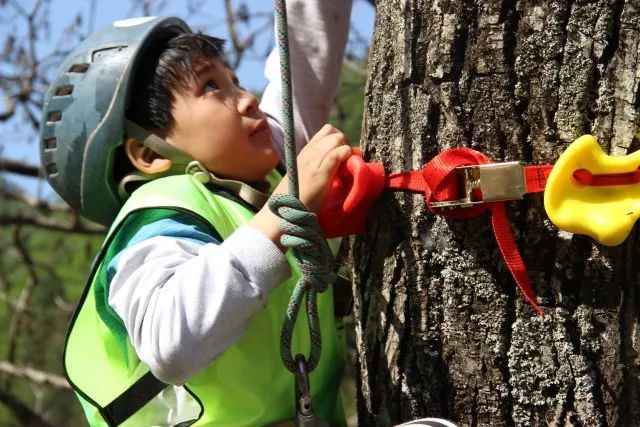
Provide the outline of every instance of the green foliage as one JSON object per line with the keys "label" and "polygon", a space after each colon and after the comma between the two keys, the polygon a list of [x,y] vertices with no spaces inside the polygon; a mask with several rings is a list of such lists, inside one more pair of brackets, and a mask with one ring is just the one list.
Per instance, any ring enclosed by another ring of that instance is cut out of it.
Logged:
{"label": "green foliage", "polygon": [[[61,358],[65,332],[74,306],[82,291],[92,260],[102,240],[100,236],[89,236],[58,232],[23,226],[4,227],[0,227],[0,297],[0,321],[6,326],[0,335],[0,360],[6,360],[20,367],[28,367],[63,376]],[[54,425],[80,425],[81,409],[70,391],[62,391],[46,386],[34,386],[29,381],[0,375],[3,389],[9,390],[28,406],[36,409]],[[20,425],[4,406],[0,404],[0,426],[16,426]],[[30,211],[29,207],[17,202],[3,201],[3,210],[13,210]],[[21,315],[15,304],[25,298],[26,308]],[[79,420],[70,424],[72,419]],[[25,291],[32,287],[30,292]]]}
{"label": "green foliage", "polygon": [[[340,84],[338,88],[335,102],[331,117],[331,123],[346,134],[352,146],[359,146],[363,113],[365,76],[358,70],[343,66]],[[362,70],[366,70],[366,62],[362,61],[357,64]]]}

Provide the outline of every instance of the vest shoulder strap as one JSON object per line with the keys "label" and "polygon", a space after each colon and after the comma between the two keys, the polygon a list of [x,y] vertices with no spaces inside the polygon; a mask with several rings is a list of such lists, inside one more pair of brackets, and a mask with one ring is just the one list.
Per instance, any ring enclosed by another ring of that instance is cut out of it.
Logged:
{"label": "vest shoulder strap", "polygon": [[101,414],[110,427],[114,427],[120,425],[143,407],[169,385],[158,379],[149,371],[135,382],[126,390],[105,407],[100,409]]}

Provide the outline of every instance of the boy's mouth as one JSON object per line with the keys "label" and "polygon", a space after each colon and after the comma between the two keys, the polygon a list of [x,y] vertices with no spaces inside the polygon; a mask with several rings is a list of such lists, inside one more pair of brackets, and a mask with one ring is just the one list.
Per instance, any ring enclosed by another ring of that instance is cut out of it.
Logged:
{"label": "boy's mouth", "polygon": [[249,136],[251,137],[259,133],[269,129],[269,127],[266,120],[265,119],[261,119],[255,127],[254,127]]}

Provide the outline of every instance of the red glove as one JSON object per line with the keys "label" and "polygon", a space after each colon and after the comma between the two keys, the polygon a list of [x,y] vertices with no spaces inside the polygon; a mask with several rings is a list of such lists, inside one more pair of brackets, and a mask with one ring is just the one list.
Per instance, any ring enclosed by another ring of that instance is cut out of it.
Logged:
{"label": "red glove", "polygon": [[385,182],[384,166],[380,163],[365,163],[359,149],[354,149],[354,154],[341,165],[318,211],[318,217],[319,223],[325,237],[329,238],[361,233],[365,227],[366,217],[371,206],[378,197],[384,188]]}

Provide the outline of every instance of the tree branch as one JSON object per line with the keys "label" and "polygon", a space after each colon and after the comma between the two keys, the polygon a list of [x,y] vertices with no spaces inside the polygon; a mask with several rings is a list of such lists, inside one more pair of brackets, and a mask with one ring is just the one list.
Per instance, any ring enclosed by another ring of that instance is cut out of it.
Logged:
{"label": "tree branch", "polygon": [[19,14],[25,17],[28,17],[29,15],[23,7],[18,3],[14,0],[10,0],[11,5],[12,4]]}
{"label": "tree branch", "polygon": [[0,199],[10,200],[14,200],[36,209],[45,214],[52,212],[56,212],[66,214],[72,214],[74,213],[73,209],[63,202],[56,202],[52,203],[40,198],[30,196],[30,195],[24,192],[7,191],[0,188]]}
{"label": "tree branch", "polygon": [[8,95],[5,95],[4,100],[5,98],[5,110],[1,113],[0,114],[0,121],[6,121],[10,119],[14,115],[16,108],[16,104],[12,96]]}
{"label": "tree branch", "polygon": [[0,225],[25,225],[63,232],[70,232],[91,235],[100,235],[105,233],[105,228],[97,225],[86,225],[77,218],[73,222],[59,220],[35,215],[28,215],[9,213],[5,214],[0,214]]}
{"label": "tree branch", "polygon": [[8,358],[9,362],[14,362],[18,339],[18,334],[22,327],[24,316],[27,315],[26,309],[27,309],[29,300],[38,282],[34,264],[31,256],[25,246],[20,235],[20,227],[15,227],[13,234],[13,242],[20,259],[20,263],[27,271],[27,278],[18,298],[16,302],[15,309],[9,326],[8,337]]}
{"label": "tree branch", "polygon": [[4,158],[0,158],[0,171],[4,171],[32,177],[41,177],[40,167],[25,163],[25,162],[18,161]]}
{"label": "tree branch", "polygon": [[[0,290],[0,301],[3,301],[7,303],[7,304],[10,308],[15,310],[15,309],[17,305],[18,304],[16,300],[11,298],[3,289],[1,292]],[[35,313],[33,309],[27,308],[26,307],[26,311],[29,315],[33,316]],[[1,287],[5,287],[5,283],[0,283]],[[0,280],[4,280],[1,277]]]}
{"label": "tree branch", "polygon": [[19,421],[20,425],[31,427],[55,427],[54,425],[49,423],[15,396],[5,390],[0,389],[0,401],[8,408],[15,419]]}
{"label": "tree branch", "polygon": [[236,26],[235,17],[235,13],[231,4],[231,0],[225,0],[225,7],[227,24],[229,33],[235,53],[236,53],[234,62],[231,66],[231,68],[236,69],[239,65],[242,59],[243,53],[246,47],[246,45],[240,41]]}
{"label": "tree branch", "polygon": [[70,390],[71,387],[66,379],[62,376],[27,367],[21,367],[6,361],[0,361],[0,372],[17,378],[24,379],[34,384],[53,387],[59,389],[66,390]]}

